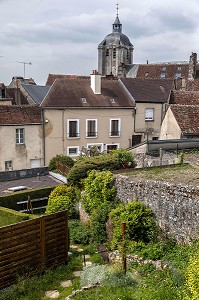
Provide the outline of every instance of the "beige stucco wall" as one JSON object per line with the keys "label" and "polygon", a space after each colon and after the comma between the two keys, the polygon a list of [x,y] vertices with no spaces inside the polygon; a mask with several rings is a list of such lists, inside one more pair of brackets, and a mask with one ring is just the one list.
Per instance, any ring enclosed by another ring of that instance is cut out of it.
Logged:
{"label": "beige stucco wall", "polygon": [[178,125],[174,116],[170,108],[168,108],[161,126],[160,135],[159,139],[161,140],[168,139],[180,139],[181,137],[181,131],[179,125]]}
{"label": "beige stucco wall", "polygon": [[[49,160],[57,154],[67,155],[67,147],[73,146],[74,147],[78,146],[80,151],[84,145],[85,148],[89,144],[102,144],[102,150],[106,150],[108,145],[117,145],[121,148],[126,148],[130,146],[132,135],[134,131],[134,118],[132,114],[132,109],[69,109],[61,110],[52,109],[44,108],[45,132],[45,147],[46,151],[45,162],[48,166]],[[67,119],[79,119],[79,138],[67,138]],[[97,119],[97,138],[86,138],[86,119]],[[120,137],[109,137],[110,127],[110,119],[114,119],[117,118],[121,120],[121,129]]]}
{"label": "beige stucco wall", "polygon": [[[13,170],[16,170],[26,168],[30,168],[31,165],[30,162],[31,159],[41,159],[41,166],[43,166],[42,151],[42,134],[41,125],[25,125],[23,126],[0,126],[0,171],[5,171],[5,161],[12,161],[13,166]],[[25,144],[16,144],[16,128],[25,128]]]}
{"label": "beige stucco wall", "polygon": [[[159,137],[159,135],[161,124],[163,111],[164,107],[163,108],[162,104],[157,103],[136,103],[136,107],[135,126],[135,132],[138,133],[142,134],[142,141],[149,139],[151,139],[154,137]],[[154,120],[152,121],[145,121],[145,112],[147,108],[153,108],[154,110]]]}

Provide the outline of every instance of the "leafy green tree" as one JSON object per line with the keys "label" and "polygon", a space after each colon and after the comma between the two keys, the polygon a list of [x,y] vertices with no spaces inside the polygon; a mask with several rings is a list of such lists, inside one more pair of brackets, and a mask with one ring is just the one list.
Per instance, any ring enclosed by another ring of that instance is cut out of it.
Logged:
{"label": "leafy green tree", "polygon": [[106,222],[108,219],[108,215],[111,210],[115,207],[116,203],[116,188],[114,184],[114,179],[113,174],[109,171],[100,171],[92,170],[89,174],[85,181],[85,192],[83,196],[83,205],[86,211],[90,215],[91,229],[91,240],[97,243],[101,243],[106,241]]}
{"label": "leafy green tree", "polygon": [[133,153],[127,150],[123,149],[115,149],[117,150],[113,150],[112,149],[111,154],[117,158],[120,164],[120,167],[123,168],[131,168],[135,167],[136,164],[135,161]]}
{"label": "leafy green tree", "polygon": [[116,188],[114,184],[114,179],[113,174],[109,171],[101,171],[101,172],[94,170],[93,169],[85,180],[84,188],[85,186],[85,193],[83,199],[83,205],[86,211],[90,214],[96,209],[100,207],[103,203],[108,202],[114,201],[116,196]]}

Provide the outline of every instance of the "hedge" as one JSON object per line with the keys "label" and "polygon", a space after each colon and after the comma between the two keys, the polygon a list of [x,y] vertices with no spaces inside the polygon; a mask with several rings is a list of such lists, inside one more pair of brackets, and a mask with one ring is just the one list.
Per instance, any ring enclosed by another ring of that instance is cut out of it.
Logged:
{"label": "hedge", "polygon": [[0,206],[3,207],[9,208],[15,210],[19,210],[19,205],[18,207],[17,202],[24,201],[28,200],[28,195],[30,198],[31,199],[35,199],[39,198],[48,197],[51,192],[55,187],[44,187],[46,188],[41,188],[32,190],[28,190],[19,192],[16,192],[8,195],[2,196],[0,198]]}
{"label": "hedge", "polygon": [[15,223],[16,223],[30,219],[33,216],[31,216],[27,214],[18,212],[14,210],[9,209],[4,207],[0,207],[0,227],[3,226],[9,225]]}
{"label": "hedge", "polygon": [[69,184],[75,185],[80,183],[81,179],[83,179],[87,177],[89,171],[94,169],[102,171],[103,170],[115,170],[120,169],[120,164],[117,158],[114,156],[107,154],[103,155],[94,157],[84,158],[81,160],[77,161],[68,174],[67,179]]}

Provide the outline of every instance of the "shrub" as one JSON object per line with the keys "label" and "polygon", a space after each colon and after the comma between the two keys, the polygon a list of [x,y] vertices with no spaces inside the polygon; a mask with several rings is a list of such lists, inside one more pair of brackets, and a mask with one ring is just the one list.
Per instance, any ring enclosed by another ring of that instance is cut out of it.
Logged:
{"label": "shrub", "polygon": [[74,160],[70,157],[69,156],[61,155],[57,154],[59,155],[57,155],[50,160],[49,165],[48,167],[50,171],[56,170],[57,168],[57,164],[60,163],[64,165],[66,165],[66,166],[71,168],[74,164]]}
{"label": "shrub", "polygon": [[123,168],[131,168],[135,167],[136,163],[135,162],[133,153],[127,150],[123,149],[115,149],[117,150],[112,150],[111,153],[113,155],[117,158],[120,164],[120,167]]}
{"label": "shrub", "polygon": [[78,185],[82,179],[86,178],[88,174],[89,171],[93,170],[93,169],[102,171],[103,170],[115,170],[120,168],[120,165],[118,159],[114,156],[109,155],[111,154],[105,154],[100,156],[88,157],[82,158],[76,162],[69,172],[67,176],[67,179],[70,184],[74,185]]}
{"label": "shrub", "polygon": [[189,264],[187,270],[186,278],[187,280],[187,285],[189,290],[189,294],[186,299],[198,300],[199,298],[199,251],[197,251],[196,255],[190,259]]}
{"label": "shrub", "polygon": [[93,212],[90,219],[91,223],[91,241],[95,243],[99,244],[103,243],[107,241],[106,224],[108,217],[108,216],[110,212],[114,206],[114,203],[104,202],[102,205],[95,210]]}
{"label": "shrub", "polygon": [[63,184],[56,187],[51,193],[49,197],[48,204],[46,210],[46,214],[57,212],[63,210],[68,209],[69,217],[69,218],[76,217],[77,213],[77,208],[76,210],[77,203],[79,199],[79,194],[76,188],[69,186],[67,186]]}
{"label": "shrub", "polygon": [[85,190],[85,194],[83,198],[83,205],[87,213],[92,214],[93,211],[99,207],[105,202],[110,202],[115,200],[116,194],[116,188],[114,185],[114,179],[113,174],[109,171],[101,171],[101,172],[94,170],[92,170],[89,174],[84,183]]}
{"label": "shrub", "polygon": [[157,236],[158,232],[158,228],[153,215],[153,211],[149,208],[145,207],[141,202],[137,201],[132,201],[125,205],[121,203],[117,208],[112,210],[110,214],[111,219],[113,223],[113,239],[112,243],[113,247],[117,246],[122,240],[122,223],[126,221],[126,241],[139,241],[148,242],[154,240]]}
{"label": "shrub", "polygon": [[83,206],[86,212],[90,214],[91,228],[91,237],[92,241],[97,243],[101,243],[106,241],[106,220],[107,222],[109,212],[115,207],[116,203],[116,188],[114,185],[114,179],[113,174],[109,171],[100,171],[92,170],[89,174],[84,183],[85,185],[85,193],[83,196]]}
{"label": "shrub", "polygon": [[94,284],[99,283],[103,286],[122,287],[126,287],[131,286],[132,288],[133,281],[130,277],[121,270],[120,270],[116,268],[109,268],[109,267],[105,265],[101,265],[93,264],[92,266],[86,267],[83,270],[82,275],[81,273],[80,284],[82,286],[86,286]]}
{"label": "shrub", "polygon": [[70,220],[69,223],[69,231],[70,243],[81,244],[85,245],[89,244],[91,232],[89,227],[82,223],[78,220]]}

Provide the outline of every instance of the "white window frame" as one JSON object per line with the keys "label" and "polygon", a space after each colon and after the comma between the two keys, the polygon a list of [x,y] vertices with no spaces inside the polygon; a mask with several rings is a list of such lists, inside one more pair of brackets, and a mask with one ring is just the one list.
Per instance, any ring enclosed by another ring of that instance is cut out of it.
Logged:
{"label": "white window frame", "polygon": [[101,147],[101,149],[100,153],[102,153],[104,150],[104,144],[102,143],[88,143],[87,146],[88,149],[93,146]]}
{"label": "white window frame", "polygon": [[[97,119],[86,119],[86,138],[97,138],[98,132],[98,128]],[[95,121],[95,135],[93,136],[89,136],[88,133],[88,122],[91,121]]]}
{"label": "white window frame", "polygon": [[16,134],[16,144],[25,144],[25,129],[23,128],[16,128],[16,132],[15,130]]}
{"label": "white window frame", "polygon": [[146,108],[145,113],[145,121],[154,121],[154,108]]}
{"label": "white window frame", "polygon": [[[79,156],[79,146],[68,146],[67,149],[67,156]],[[74,154],[70,154],[70,149],[76,149],[76,153]]]}
{"label": "white window frame", "polygon": [[[67,119],[67,138],[70,139],[79,139],[79,119]],[[77,122],[77,133],[76,131],[77,136],[70,136],[70,134],[69,130],[70,126],[69,127],[70,122],[75,122],[73,121]]]}
{"label": "white window frame", "polygon": [[[121,133],[121,118],[111,118],[110,120],[110,124],[109,137],[120,137]],[[117,129],[118,134],[116,135],[112,134],[112,121],[118,121],[118,131]]]}
{"label": "white window frame", "polygon": [[5,161],[5,171],[8,171],[13,170],[13,165],[12,160],[8,160],[10,161]]}

